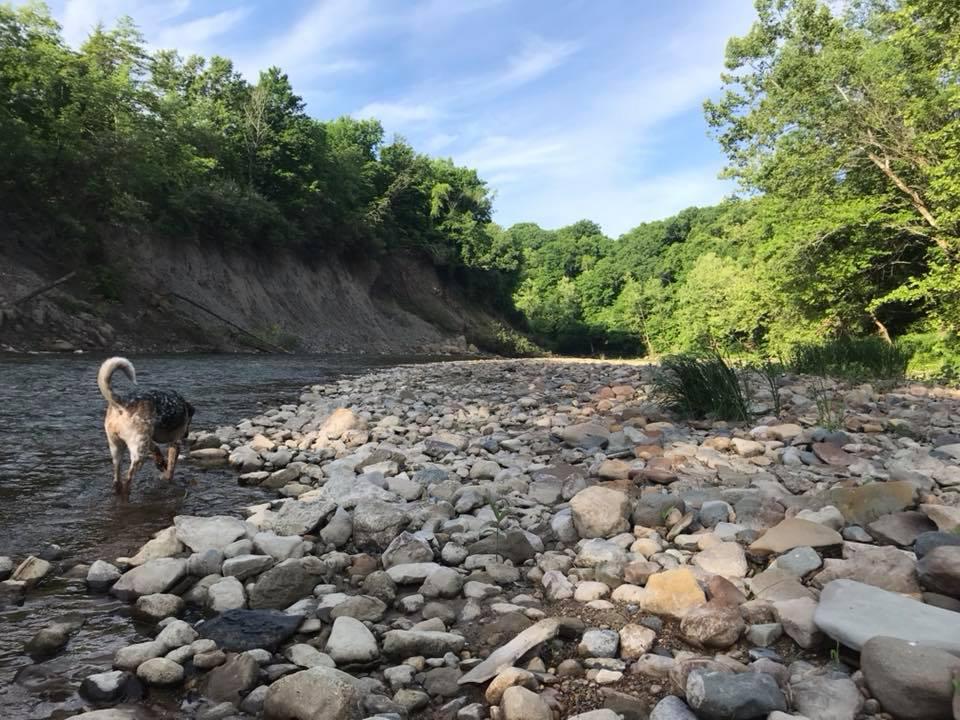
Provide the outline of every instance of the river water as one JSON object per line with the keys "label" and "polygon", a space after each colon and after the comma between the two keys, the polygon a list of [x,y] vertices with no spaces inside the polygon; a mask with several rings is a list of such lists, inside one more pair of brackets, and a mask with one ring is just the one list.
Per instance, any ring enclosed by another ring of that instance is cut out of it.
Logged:
{"label": "river water", "polygon": [[[96,386],[96,373],[103,356],[0,356],[0,555],[11,555],[16,562],[54,542],[62,548],[61,572],[68,571],[72,565],[130,555],[156,531],[170,525],[175,514],[235,514],[244,506],[268,498],[260,489],[240,487],[229,469],[204,469],[181,461],[173,485],[162,482],[152,463],[146,463],[134,482],[129,504],[117,499],[111,489],[111,462],[101,423],[105,404]],[[0,717],[33,720],[65,718],[88,707],[76,691],[85,675],[110,669],[114,652],[126,644],[152,639],[147,630],[130,619],[129,606],[108,596],[87,594],[83,580],[58,577],[28,594],[22,607],[0,607]],[[193,429],[210,429],[255,415],[269,407],[296,401],[303,387],[405,361],[401,358],[350,356],[170,355],[132,357],[141,386],[176,388],[197,407]],[[79,615],[85,622],[60,656],[35,664],[22,648],[38,629],[65,615]],[[143,709],[145,718],[181,718],[178,697],[153,692]]]}

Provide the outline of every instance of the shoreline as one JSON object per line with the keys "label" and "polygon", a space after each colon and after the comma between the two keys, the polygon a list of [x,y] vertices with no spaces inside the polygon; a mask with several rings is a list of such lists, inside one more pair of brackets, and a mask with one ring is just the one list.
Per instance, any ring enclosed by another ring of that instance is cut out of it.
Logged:
{"label": "shoreline", "polygon": [[[83,693],[96,706],[136,707],[123,702],[134,686],[176,687],[185,681],[201,693],[180,709],[191,717],[312,717],[304,698],[320,690],[337,698],[345,717],[549,718],[600,709],[598,718],[639,717],[657,705],[685,701],[695,710],[721,702],[766,702],[770,711],[809,711],[826,697],[864,718],[882,709],[870,677],[830,660],[831,642],[854,654],[863,647],[831,596],[866,594],[881,608],[907,594],[927,602],[909,608],[917,617],[960,610],[952,583],[960,574],[960,558],[938,529],[959,521],[960,443],[933,444],[960,427],[960,406],[953,397],[902,387],[883,394],[864,387],[836,387],[847,409],[843,430],[816,429],[816,407],[803,377],[785,379],[785,414],[738,428],[724,423],[688,424],[669,417],[647,400],[652,367],[646,362],[543,358],[467,360],[401,365],[308,388],[299,400],[212,432],[195,433],[190,455],[195,462],[228,462],[238,470],[238,482],[271,488],[281,499],[251,508],[246,523],[231,517],[179,517],[130,558],[93,564],[86,577],[90,587],[135,602],[135,612],[158,623],[158,638],[123,649]],[[207,616],[201,624],[174,619],[185,612]],[[921,557],[914,547],[923,534],[932,545]],[[240,647],[257,633],[259,645]]]}

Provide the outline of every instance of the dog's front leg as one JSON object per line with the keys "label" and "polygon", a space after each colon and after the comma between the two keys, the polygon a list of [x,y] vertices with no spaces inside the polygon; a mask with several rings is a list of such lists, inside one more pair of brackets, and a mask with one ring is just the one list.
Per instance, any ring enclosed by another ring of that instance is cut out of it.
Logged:
{"label": "dog's front leg", "polygon": [[121,494],[125,500],[129,500],[130,493],[133,479],[144,463],[146,459],[139,448],[134,446],[130,446],[130,465],[123,484]]}
{"label": "dog's front leg", "polygon": [[173,477],[179,454],[180,447],[179,442],[175,442],[168,445],[166,461],[166,468],[162,476],[165,481],[171,481]]}
{"label": "dog's front leg", "polygon": [[168,464],[159,446],[154,442],[153,447],[154,463],[155,461],[156,468],[162,472],[166,471]]}

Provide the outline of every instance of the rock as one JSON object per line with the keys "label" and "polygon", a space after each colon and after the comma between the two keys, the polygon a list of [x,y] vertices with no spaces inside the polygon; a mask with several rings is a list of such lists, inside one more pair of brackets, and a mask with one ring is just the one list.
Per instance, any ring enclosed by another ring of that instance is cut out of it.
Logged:
{"label": "rock", "polygon": [[288,559],[276,565],[259,576],[249,593],[249,605],[252,609],[285,608],[302,598],[310,595],[318,577],[312,572],[312,566],[306,564],[307,559]]}
{"label": "rock", "polygon": [[526,670],[514,667],[508,667],[499,673],[492,680],[485,691],[484,698],[489,705],[499,705],[503,695],[507,688],[519,685],[535,690],[539,684],[532,673]]}
{"label": "rock", "polygon": [[782,553],[798,547],[825,547],[841,544],[843,540],[839,533],[821,524],[795,518],[787,518],[768,530],[757,540],[750,545],[750,551],[757,553]]}
{"label": "rock", "polygon": [[774,561],[773,566],[799,578],[801,578],[822,566],[822,560],[820,556],[816,551],[809,547],[798,547],[780,556]]}
{"label": "rock", "polygon": [[680,630],[684,639],[698,647],[705,648],[725,649],[735,644],[746,628],[738,607],[711,601],[703,606],[689,608],[681,621]]}
{"label": "rock", "polygon": [[336,503],[324,499],[304,500],[296,500],[288,499],[278,510],[267,515],[263,526],[263,530],[272,530],[277,536],[305,535],[313,532],[322,521],[337,509]]}
{"label": "rock", "polygon": [[165,618],[179,615],[184,610],[184,602],[178,595],[158,593],[142,596],[136,600],[134,611],[140,617],[156,622]]}
{"label": "rock", "polygon": [[[382,620],[387,608],[385,603],[381,600],[371,596],[358,595],[349,597],[332,608],[329,612],[329,617],[332,621],[340,617],[349,617],[361,621],[378,622]],[[318,607],[318,616],[322,615]]]}
{"label": "rock", "polygon": [[916,720],[951,719],[954,690],[953,681],[954,674],[960,671],[960,658],[942,650],[891,637],[875,636],[862,646],[860,661],[864,679],[872,695],[879,701],[884,710],[901,720]]}
{"label": "rock", "polygon": [[797,599],[782,600],[773,603],[774,612],[778,622],[782,627],[785,633],[804,649],[815,647],[821,643],[822,638],[815,621],[817,602],[811,598],[795,598]]}
{"label": "rock", "polygon": [[209,586],[207,593],[207,605],[214,612],[220,613],[230,610],[246,607],[246,594],[243,584],[235,577],[228,577]]}
{"label": "rock", "polygon": [[937,527],[941,531],[955,533],[960,526],[960,508],[942,505],[928,504],[921,504],[919,507]]}
{"label": "rock", "polygon": [[158,558],[147,562],[124,573],[111,589],[111,593],[125,600],[134,600],[140,596],[166,592],[186,575],[186,560],[175,558]]}
{"label": "rock", "polygon": [[824,525],[838,531],[843,530],[846,521],[839,509],[831,505],[828,505],[818,510],[801,510],[796,516],[796,518]]}
{"label": "rock", "polygon": [[840,445],[828,442],[821,442],[812,444],[812,449],[815,455],[823,462],[829,465],[845,467],[851,465],[855,462],[856,458],[849,455]]}
{"label": "rock", "polygon": [[384,569],[388,569],[395,565],[432,562],[434,558],[433,550],[428,542],[407,532],[403,532],[394,538],[383,552],[381,558]]}
{"label": "rock", "polygon": [[960,534],[948,532],[937,531],[924,533],[917,537],[913,550],[917,557],[922,559],[925,555],[936,547],[945,546],[960,546]]}
{"label": "rock", "polygon": [[274,610],[249,610],[237,609],[223,612],[219,616],[199,624],[197,628],[201,637],[214,640],[219,648],[226,651],[244,651],[259,648],[275,650],[296,632],[302,621],[302,617],[290,615]]}
{"label": "rock", "polygon": [[[816,626],[832,638],[855,650],[860,650],[867,641],[876,636],[890,636],[943,650],[960,655],[960,624],[955,613],[915,601],[898,594],[851,580],[835,580],[824,587],[815,615]],[[891,618],[897,621],[891,624]]]}
{"label": "rock", "polygon": [[804,715],[819,720],[855,720],[863,705],[863,699],[856,684],[850,678],[839,678],[822,675],[811,675],[790,684],[790,693],[794,708]]}
{"label": "rock", "polygon": [[923,513],[915,511],[906,511],[883,516],[868,525],[868,531],[878,543],[891,545],[908,546],[913,544],[920,534],[936,530],[936,525]]}
{"label": "rock", "polygon": [[569,447],[590,450],[604,448],[609,444],[610,433],[605,427],[590,423],[583,423],[567,426],[561,431],[560,436],[564,443]]}
{"label": "rock", "polygon": [[259,532],[253,538],[254,549],[258,551],[263,555],[268,555],[278,562],[288,559],[301,557],[303,553],[303,539],[298,535],[279,536],[272,532]]}
{"label": "rock", "polygon": [[137,676],[149,685],[160,686],[170,686],[180,683],[184,677],[184,669],[181,665],[166,658],[157,657],[146,661],[137,668]]}
{"label": "rock", "polygon": [[198,635],[196,631],[189,623],[179,620],[172,620],[165,624],[155,640],[163,649],[164,654],[174,649],[188,645],[197,639]]}
{"label": "rock", "polygon": [[246,534],[246,527],[244,522],[237,518],[226,516],[198,517],[190,516],[175,516],[174,521],[177,540],[185,545],[195,552],[203,552],[209,549],[222,550],[228,545]]}
{"label": "rock", "polygon": [[521,686],[510,686],[504,693],[500,704],[501,716],[503,720],[553,720],[553,713],[549,706],[535,693]]}
{"label": "rock", "polygon": [[434,598],[438,597],[447,598],[451,598],[458,595],[463,585],[463,578],[455,569],[444,567],[439,567],[431,573],[425,580],[420,589],[420,593],[427,598]]}
{"label": "rock", "polygon": [[225,557],[223,551],[212,548],[201,553],[194,553],[187,560],[187,574],[198,577],[204,577],[215,574],[219,575]]}
{"label": "rock", "polygon": [[134,644],[118,649],[114,656],[113,667],[122,670],[136,670],[141,664],[150,659],[159,657],[167,651],[162,645],[155,641]]}
{"label": "rock", "polygon": [[264,704],[264,719],[269,720],[351,720],[362,717],[360,713],[360,705],[363,693],[353,677],[336,669],[319,666],[287,675],[270,685]]}
{"label": "rock", "polygon": [[574,594],[574,588],[564,574],[557,570],[551,570],[544,573],[541,581],[548,599],[556,601],[571,598]]}
{"label": "rock", "polygon": [[417,563],[397,565],[392,566],[386,571],[388,576],[395,583],[399,585],[405,585],[423,582],[428,577],[434,572],[442,567],[438,563],[429,562],[427,563]]}
{"label": "rock", "polygon": [[751,625],[747,628],[746,639],[753,645],[759,647],[768,647],[778,640],[783,635],[783,626],[779,623],[765,623]]}
{"label": "rock", "polygon": [[578,584],[574,593],[574,599],[579,602],[585,603],[605,597],[610,594],[610,588],[604,583],[588,581],[583,581]]}
{"label": "rock", "polygon": [[704,720],[749,720],[766,717],[772,711],[786,711],[785,697],[772,676],[761,673],[745,673],[737,674],[726,672],[694,671],[689,674],[686,683],[686,694],[688,702],[698,717]]}
{"label": "rock", "polygon": [[619,644],[619,634],[613,630],[590,629],[586,631],[583,635],[577,650],[580,657],[597,658],[612,658],[616,656]]}
{"label": "rock", "polygon": [[657,634],[653,629],[637,624],[630,623],[623,626],[619,631],[619,651],[620,657],[626,660],[639,658],[649,652],[656,641]]}
{"label": "rock", "polygon": [[141,565],[148,560],[173,556],[183,552],[183,546],[177,535],[176,527],[170,527],[156,533],[152,539],[143,545],[139,551],[129,560],[129,564],[133,566]]}
{"label": "rock", "polygon": [[353,536],[354,542],[359,550],[380,553],[389,546],[391,542],[406,526],[410,520],[410,516],[402,506],[377,500],[366,500],[357,504],[353,516]]}
{"label": "rock", "polygon": [[10,577],[12,581],[25,583],[27,587],[31,587],[41,581],[53,568],[52,564],[46,560],[33,556],[28,556],[16,569]]}
{"label": "rock", "polygon": [[707,601],[693,573],[689,568],[678,568],[649,576],[642,600],[642,609],[646,612],[682,619],[693,608],[702,605]]}
{"label": "rock", "polygon": [[483,539],[468,546],[469,555],[495,554],[508,559],[516,565],[522,565],[526,560],[534,558],[538,551],[531,543],[526,533],[519,530],[511,530],[495,535],[490,535]]}
{"label": "rock", "polygon": [[465,646],[465,640],[463,636],[445,632],[423,631],[392,630],[385,633],[383,637],[383,651],[387,656],[405,658],[421,655],[427,657],[441,657],[448,652],[458,653]]}
{"label": "rock", "polygon": [[129,672],[117,670],[108,672],[99,673],[87,676],[81,683],[79,691],[82,696],[94,702],[103,703],[115,702],[130,696],[137,697],[140,693],[141,687],[133,675]]}
{"label": "rock", "polygon": [[829,491],[830,502],[840,510],[849,522],[861,525],[866,525],[887,514],[901,511],[913,504],[916,488],[910,481],[893,481],[891,482],[877,482],[853,488],[835,488]]}
{"label": "rock", "polygon": [[721,542],[696,554],[693,559],[693,565],[700,568],[706,572],[728,578],[742,578],[746,576],[747,570],[747,563],[743,547],[734,542]]}
{"label": "rock", "polygon": [[732,444],[735,452],[742,457],[753,457],[763,455],[765,451],[765,446],[759,442],[742,438],[732,438]]}
{"label": "rock", "polygon": [[71,635],[83,625],[83,620],[76,618],[66,618],[59,621],[53,622],[41,629],[25,644],[25,651],[35,660],[47,658],[59,652],[68,642]]}
{"label": "rock", "polygon": [[707,583],[707,595],[710,600],[723,604],[734,606],[738,606],[746,602],[746,596],[739,588],[730,581],[723,577],[718,575],[713,575]]}
{"label": "rock", "polygon": [[459,684],[476,683],[483,683],[496,675],[503,669],[511,666],[521,657],[534,648],[545,642],[554,638],[564,629],[582,626],[579,622],[568,618],[546,618],[525,629],[510,641],[493,652],[488,657],[467,673],[459,680]]}
{"label": "rock", "polygon": [[87,571],[86,582],[91,591],[99,592],[108,590],[123,574],[115,566],[102,560],[96,560]]}
{"label": "rock", "polygon": [[228,655],[226,662],[216,667],[204,676],[201,685],[201,691],[204,696],[214,701],[227,702],[238,705],[257,684],[259,679],[260,668],[253,656],[246,653]]}
{"label": "rock", "polygon": [[658,702],[649,715],[649,720],[697,720],[697,716],[691,711],[684,701],[677,697],[672,695],[668,695]]}
{"label": "rock", "polygon": [[346,544],[352,535],[353,529],[352,515],[345,509],[338,506],[333,516],[320,532],[320,536],[324,543],[331,544],[338,548]]}
{"label": "rock", "polygon": [[843,559],[825,559],[823,570],[815,575],[813,579],[815,584],[822,586],[836,579],[850,579],[879,587],[896,592],[909,593],[919,592],[915,562],[910,554],[890,546],[879,547],[849,542],[845,542],[843,548]]}
{"label": "rock", "polygon": [[764,571],[748,580],[748,585],[756,598],[773,602],[804,597],[813,597],[813,593],[806,587],[800,583],[794,575],[771,565]]}
{"label": "rock", "polygon": [[960,598],[960,546],[951,546],[943,545],[930,551],[917,563],[917,572],[920,583],[926,590],[950,596],[956,598]]}
{"label": "rock", "polygon": [[628,519],[630,512],[630,506],[626,493],[600,486],[593,486],[580,491],[572,498],[570,505],[575,526],[581,538],[607,538],[629,529]]}
{"label": "rock", "polygon": [[286,648],[283,655],[293,664],[302,668],[308,668],[320,666],[335,667],[336,663],[328,654],[320,652],[318,649],[305,643],[296,643]]}
{"label": "rock", "polygon": [[734,510],[729,504],[723,501],[705,501],[701,507],[698,514],[698,518],[701,525],[706,528],[713,528],[720,523],[730,521],[734,515]]}
{"label": "rock", "polygon": [[339,666],[357,663],[362,664],[370,663],[379,657],[379,650],[376,639],[362,622],[350,617],[342,616],[335,619],[325,650]]}

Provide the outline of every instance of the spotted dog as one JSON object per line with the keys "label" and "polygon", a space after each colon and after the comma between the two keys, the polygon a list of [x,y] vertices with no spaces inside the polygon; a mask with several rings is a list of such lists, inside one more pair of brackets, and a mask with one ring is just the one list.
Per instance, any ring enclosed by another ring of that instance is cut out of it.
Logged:
{"label": "spotted dog", "polygon": [[[143,390],[136,387],[126,393],[118,394],[113,391],[111,381],[113,374],[119,370],[136,385],[136,373],[132,363],[123,357],[112,357],[103,362],[99,370],[97,380],[100,391],[107,401],[107,406],[104,424],[113,464],[113,489],[128,500],[133,478],[148,457],[152,454],[156,465],[162,472],[165,481],[172,480],[181,444],[186,438],[195,409],[178,392],[166,390]],[[125,478],[121,480],[121,460],[124,447],[128,449],[131,461]],[[157,443],[168,443],[166,459]]]}

